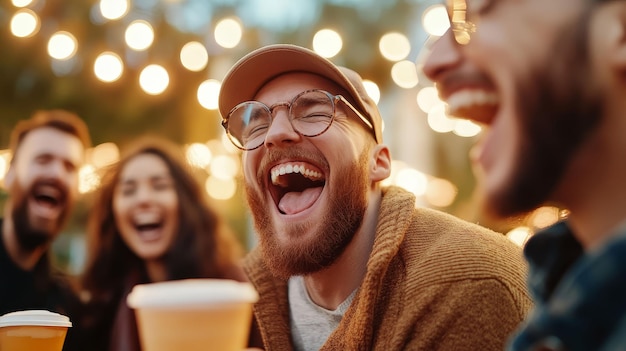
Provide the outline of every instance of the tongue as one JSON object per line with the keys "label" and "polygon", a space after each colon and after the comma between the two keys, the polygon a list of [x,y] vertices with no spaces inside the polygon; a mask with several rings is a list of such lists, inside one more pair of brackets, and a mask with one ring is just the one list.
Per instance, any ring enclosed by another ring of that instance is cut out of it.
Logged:
{"label": "tongue", "polygon": [[317,200],[321,193],[323,187],[318,187],[314,188],[309,188],[301,192],[290,192],[285,194],[280,201],[278,208],[286,214],[293,214],[298,213],[312,206],[315,201]]}
{"label": "tongue", "polygon": [[35,200],[33,206],[31,206],[31,209],[35,215],[51,220],[56,219],[59,213],[58,207],[53,205],[47,201]]}
{"label": "tongue", "polygon": [[161,237],[161,233],[160,228],[156,227],[154,228],[150,228],[140,229],[139,232],[139,238],[145,241],[152,241],[157,240]]}

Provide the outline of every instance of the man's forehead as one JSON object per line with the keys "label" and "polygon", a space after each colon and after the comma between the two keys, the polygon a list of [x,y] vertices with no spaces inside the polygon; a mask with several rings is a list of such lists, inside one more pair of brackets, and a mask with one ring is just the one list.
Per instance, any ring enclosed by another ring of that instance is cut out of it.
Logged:
{"label": "man's forehead", "polygon": [[70,157],[75,161],[82,159],[84,152],[84,148],[79,138],[74,135],[52,127],[41,127],[28,132],[23,138],[18,147],[17,154],[23,154],[27,153],[33,156],[45,153],[66,155],[66,157]]}

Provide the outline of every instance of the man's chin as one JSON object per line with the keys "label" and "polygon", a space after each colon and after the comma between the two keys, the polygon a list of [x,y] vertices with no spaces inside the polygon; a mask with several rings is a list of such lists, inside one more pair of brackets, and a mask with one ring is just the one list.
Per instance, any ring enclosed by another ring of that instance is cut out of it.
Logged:
{"label": "man's chin", "polygon": [[[340,255],[346,245],[342,244],[330,247],[324,241],[316,240],[311,241],[304,238],[289,240],[286,242],[279,243],[276,237],[271,234],[273,236],[262,238],[260,244],[265,262],[273,275],[280,278],[287,279],[292,276],[302,275],[306,275],[317,272],[333,264]],[[300,228],[300,232],[304,232],[304,228]],[[265,232],[259,234],[266,235],[269,233]]]}
{"label": "man's chin", "polygon": [[480,201],[481,214],[487,222],[491,222],[493,226],[499,228],[501,224],[507,227],[512,223],[518,223],[528,214],[541,205],[534,202],[516,195],[512,187],[499,192],[494,192],[486,191]]}
{"label": "man's chin", "polygon": [[265,263],[272,275],[280,279],[286,280],[293,276],[300,274],[301,273],[294,269],[294,265],[291,264],[286,260],[280,256],[277,256],[275,250],[268,250],[265,248],[262,249]]}
{"label": "man's chin", "polygon": [[31,229],[43,233],[47,233],[47,236],[52,237],[56,236],[60,232],[67,221],[67,219],[63,217],[58,218],[35,218],[31,219]]}
{"label": "man's chin", "polygon": [[49,246],[53,240],[57,237],[61,230],[63,223],[61,223],[60,219],[55,221],[38,219],[27,221],[19,220],[14,222],[18,241],[23,248],[27,250],[33,250],[42,247]]}
{"label": "man's chin", "polygon": [[26,250],[34,250],[41,247],[45,247],[49,246],[53,239],[53,237],[50,233],[33,230],[29,231],[31,232],[21,234],[17,237],[20,244],[20,246]]}

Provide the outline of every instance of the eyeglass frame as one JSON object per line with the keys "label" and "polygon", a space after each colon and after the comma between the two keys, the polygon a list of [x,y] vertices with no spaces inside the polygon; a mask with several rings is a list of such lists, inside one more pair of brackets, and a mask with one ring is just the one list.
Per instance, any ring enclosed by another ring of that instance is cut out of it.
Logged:
{"label": "eyeglass frame", "polygon": [[[341,94],[334,95],[327,91],[320,89],[309,89],[299,93],[289,102],[278,103],[268,106],[264,103],[254,100],[250,100],[239,103],[230,110],[226,117],[222,119],[221,125],[224,128],[229,139],[234,146],[243,151],[252,151],[262,146],[266,142],[262,141],[259,145],[252,148],[248,148],[242,147],[233,141],[233,138],[238,139],[229,132],[228,123],[233,112],[243,106],[243,105],[253,103],[261,105],[268,113],[270,117],[270,122],[268,129],[272,124],[274,120],[273,111],[278,107],[284,106],[288,108],[288,120],[293,130],[300,135],[306,137],[315,137],[324,134],[330,127],[335,120],[336,112],[336,101],[342,101],[352,112],[356,114],[363,123],[375,134],[375,130],[373,124],[351,103]],[[321,132],[311,135],[307,135],[300,132],[292,123],[295,117],[292,114],[291,109],[294,102],[303,95],[312,92],[319,92],[325,94],[329,99],[332,105],[332,115],[328,124]],[[264,141],[267,136],[267,131],[263,139]]]}
{"label": "eyeglass frame", "polygon": [[[472,34],[476,32],[477,28],[476,23],[467,20],[467,0],[445,0],[445,5],[448,15],[450,23],[450,28],[453,32],[455,41],[460,45],[466,45],[470,42]],[[597,0],[588,2],[591,5],[607,2],[610,0]],[[455,3],[462,3],[462,6],[455,6]]]}
{"label": "eyeglass frame", "polygon": [[446,11],[447,11],[450,23],[450,28],[452,31],[454,36],[455,42],[461,45],[466,45],[470,42],[472,34],[476,32],[476,24],[467,20],[467,0],[446,0]]}

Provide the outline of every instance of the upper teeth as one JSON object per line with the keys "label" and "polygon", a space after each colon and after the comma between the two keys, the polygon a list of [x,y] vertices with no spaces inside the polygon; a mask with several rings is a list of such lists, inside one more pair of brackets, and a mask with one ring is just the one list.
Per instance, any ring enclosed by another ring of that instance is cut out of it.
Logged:
{"label": "upper teeth", "polygon": [[40,196],[46,196],[55,199],[60,196],[60,191],[56,188],[52,186],[46,185],[38,187],[37,191],[37,195]]}
{"label": "upper teeth", "polygon": [[147,225],[151,224],[158,223],[160,219],[159,218],[157,214],[153,212],[145,212],[141,213],[136,213],[133,219],[136,225]]}
{"label": "upper teeth", "polygon": [[460,91],[450,96],[447,100],[448,105],[450,110],[454,111],[455,110],[465,107],[480,105],[496,105],[498,102],[498,97],[495,93],[482,90],[471,89],[467,90]]}
{"label": "upper teeth", "polygon": [[313,180],[317,180],[322,178],[320,173],[314,170],[309,169],[302,165],[296,165],[286,164],[288,165],[283,165],[272,170],[271,175],[272,183],[276,185],[280,185],[278,181],[279,176],[287,174],[299,173],[308,178]]}

